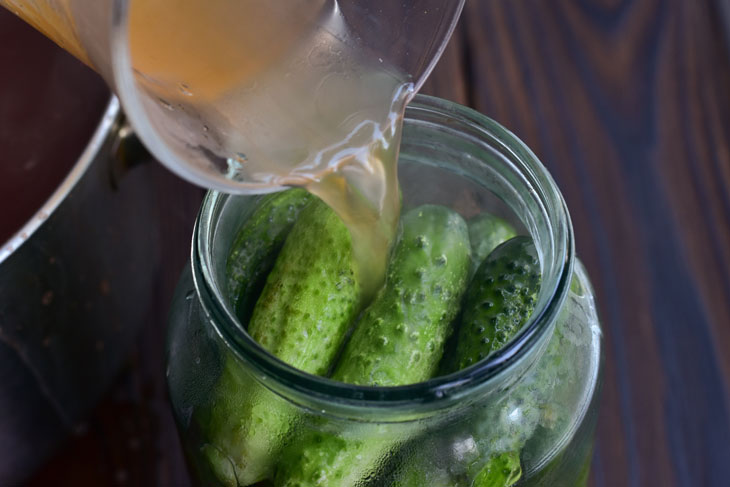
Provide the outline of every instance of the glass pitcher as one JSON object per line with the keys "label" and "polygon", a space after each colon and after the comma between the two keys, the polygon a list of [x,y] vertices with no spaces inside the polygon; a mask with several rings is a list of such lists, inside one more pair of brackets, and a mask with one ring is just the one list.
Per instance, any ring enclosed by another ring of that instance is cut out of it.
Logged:
{"label": "glass pitcher", "polygon": [[266,0],[144,0],[0,0],[0,4],[11,10],[102,75],[119,97],[134,128],[149,150],[172,171],[196,184],[233,193],[260,193],[278,190],[285,185],[304,185],[308,174],[330,170],[334,154],[338,156],[361,137],[372,137],[377,125],[388,123],[418,89],[433,68],[453,30],[464,0],[409,0],[401,2],[366,2],[351,0],[291,0],[283,3]]}

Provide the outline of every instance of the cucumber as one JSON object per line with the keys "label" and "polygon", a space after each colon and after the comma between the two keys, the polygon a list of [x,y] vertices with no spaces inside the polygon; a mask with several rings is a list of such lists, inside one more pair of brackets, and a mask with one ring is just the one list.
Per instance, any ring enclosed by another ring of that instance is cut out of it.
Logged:
{"label": "cucumber", "polygon": [[465,296],[462,321],[457,342],[456,357],[457,355],[456,371],[467,367],[481,360],[506,345],[526,322],[533,310],[540,281],[540,270],[535,248],[530,238],[522,236],[513,238],[496,248],[479,267]]}
{"label": "cucumber", "polygon": [[249,333],[259,344],[281,360],[298,369],[312,374],[321,375],[328,371],[349,326],[360,311],[362,297],[349,231],[334,211],[321,200],[317,200],[303,210],[288,237],[253,311]]}
{"label": "cucumber", "polygon": [[424,205],[405,214],[402,219],[402,234],[390,262],[385,285],[374,302],[369,306],[346,348],[343,357],[338,363],[333,378],[342,382],[360,385],[387,386],[410,384],[431,378],[442,355],[443,345],[451,321],[458,312],[458,304],[466,285],[470,250],[466,225],[458,214],[442,206]]}
{"label": "cucumber", "polygon": [[470,278],[479,266],[490,253],[500,244],[516,236],[516,232],[513,226],[504,220],[489,213],[482,213],[468,220],[469,233],[472,251],[472,264],[470,270]]}
{"label": "cucumber", "polygon": [[[520,236],[511,239],[494,249],[478,268],[464,298],[464,311],[457,344],[457,371],[485,358],[506,345],[519,331],[532,313],[540,283],[540,268],[534,244],[529,237]],[[521,477],[519,450],[533,433],[539,420],[538,405],[528,399],[524,402],[518,394],[499,408],[508,415],[518,411],[516,422],[491,411],[483,417],[477,430],[486,429],[490,433],[483,435],[478,434],[476,443],[482,452],[502,452],[490,457],[475,477],[473,487],[510,487]],[[494,438],[494,431],[500,431],[501,438]],[[508,426],[501,430],[500,425]],[[493,441],[484,441],[491,437]]]}
{"label": "cucumber", "polygon": [[238,359],[229,352],[225,356],[222,372],[210,400],[210,407],[200,415],[208,419],[201,423],[205,442],[201,448],[205,471],[211,473],[218,483],[226,487],[234,487],[251,485],[270,476],[273,468],[273,458],[277,453],[281,444],[287,437],[292,413],[280,403],[271,404],[272,394],[265,391],[248,372],[244,371]]}
{"label": "cucumber", "polygon": [[[332,379],[353,384],[375,386],[394,386],[419,382],[432,376],[441,357],[450,322],[458,312],[458,305],[466,284],[470,255],[467,225],[459,215],[443,206],[425,205],[405,213],[401,219],[401,233],[388,266],[385,285],[365,312],[335,369]],[[388,425],[358,425],[340,434],[310,429],[283,451],[274,481],[277,487],[337,486],[344,487],[356,485],[377,470],[382,460],[403,438]]]}
{"label": "cucumber", "polygon": [[254,306],[267,275],[273,266],[278,253],[301,210],[312,201],[313,197],[303,189],[292,189],[262,197],[259,203],[238,233],[231,246],[226,268],[228,296],[241,323],[247,324]]}
{"label": "cucumber", "polygon": [[[360,311],[361,295],[349,232],[337,215],[322,200],[314,200],[302,210],[283,246],[252,313],[248,330],[253,339],[279,359],[303,371],[320,375],[328,371],[350,325]],[[270,400],[274,397],[243,370],[235,357],[227,355],[221,378],[213,396],[210,417],[204,430],[208,441],[202,452],[215,476],[225,486],[250,485],[270,476],[278,450],[286,440],[295,417],[294,410],[285,403]]]}
{"label": "cucumber", "polygon": [[477,475],[473,483],[473,487],[504,487],[513,486],[521,478],[522,472],[520,462],[519,453],[515,452],[508,452],[492,457]]}
{"label": "cucumber", "polygon": [[[439,437],[419,454],[410,455],[410,461],[402,468],[394,485],[411,486],[419,485],[419,478],[441,478],[448,471],[454,484],[475,487],[511,487],[522,475],[519,452],[541,422],[541,404],[547,399],[539,396],[541,376],[537,380],[527,379],[500,402],[477,406],[482,410],[470,413],[475,419],[444,437]],[[513,338],[526,322],[533,310],[540,281],[540,270],[533,242],[527,237],[515,237],[495,248],[478,268],[465,294],[460,328],[458,332],[454,364],[449,372],[454,372],[485,358],[502,347]],[[447,452],[461,451],[459,459],[451,458]],[[433,458],[433,450],[448,454]],[[469,465],[460,471],[454,465]],[[466,451],[462,445],[471,445]]]}
{"label": "cucumber", "polygon": [[[483,213],[470,219],[467,223],[469,231],[472,255],[469,276],[470,283],[479,266],[496,247],[515,236],[515,229],[504,220],[488,213]],[[449,374],[456,370],[455,365],[456,356],[455,351],[457,335],[453,334],[447,341],[443,359],[439,367],[439,376]],[[460,322],[461,318],[456,319]]]}

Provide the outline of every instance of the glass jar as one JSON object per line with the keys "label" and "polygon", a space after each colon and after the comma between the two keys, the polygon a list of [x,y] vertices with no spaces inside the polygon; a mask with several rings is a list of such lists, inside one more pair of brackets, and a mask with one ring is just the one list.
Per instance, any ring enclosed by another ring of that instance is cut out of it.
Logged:
{"label": "glass jar", "polygon": [[[314,431],[376,448],[381,453],[371,465],[346,465],[348,479],[312,478],[301,484],[337,487],[427,485],[433,487],[462,486],[584,486],[588,477],[595,425],[602,364],[601,337],[592,290],[584,269],[574,255],[573,231],[565,204],[555,184],[534,154],[515,136],[495,122],[467,108],[436,98],[419,96],[407,107],[399,163],[404,208],[427,203],[444,204],[469,217],[485,211],[504,217],[534,239],[540,260],[542,282],[533,314],[526,325],[506,347],[467,369],[418,384],[386,388],[349,385],[301,372],[276,359],[251,339],[235,316],[226,293],[226,261],[234,237],[259,196],[231,196],[211,191],[204,201],[194,230],[191,265],[183,274],[172,305],[168,346],[168,383],[174,412],[190,465],[204,485],[247,485],[271,474],[282,450]],[[265,405],[265,414],[288,418],[288,428],[279,428],[280,434],[263,435],[237,414],[249,401]],[[238,449],[239,434],[259,435],[242,450]],[[490,465],[502,465],[494,480],[484,473]],[[211,427],[211,410],[227,419]],[[510,464],[509,454],[517,452],[518,465]]]}

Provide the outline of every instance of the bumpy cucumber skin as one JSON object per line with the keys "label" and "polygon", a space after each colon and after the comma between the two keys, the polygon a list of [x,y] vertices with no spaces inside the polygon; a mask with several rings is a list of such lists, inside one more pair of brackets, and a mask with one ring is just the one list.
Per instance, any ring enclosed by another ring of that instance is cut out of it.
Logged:
{"label": "bumpy cucumber skin", "polygon": [[[469,283],[479,266],[495,248],[516,235],[514,228],[504,220],[489,213],[482,213],[472,218],[467,222],[471,246],[471,263],[469,271]],[[439,375],[447,375],[456,370],[455,365],[457,358],[455,350],[457,334],[453,334],[447,342],[444,357],[439,366]],[[461,318],[457,318],[458,322],[462,322]]]}
{"label": "bumpy cucumber skin", "polygon": [[[349,232],[336,214],[322,201],[314,200],[301,211],[279,254],[253,311],[248,331],[256,341],[274,355],[293,366],[310,373],[320,375],[328,371],[350,324],[360,310],[361,300]],[[271,397],[258,396],[264,390],[241,369],[235,357],[227,354],[221,377],[211,399],[212,406],[205,430],[207,441],[202,452],[215,476],[224,486],[250,485],[272,475],[275,458],[293,423],[293,412],[283,404],[270,402]]]}
{"label": "bumpy cucumber skin", "polygon": [[254,309],[248,332],[259,344],[281,360],[303,371],[318,375],[324,374],[329,368],[348,328],[360,311],[362,297],[352,249],[350,233],[337,215],[322,200],[317,200],[302,211],[286,241]]}
{"label": "bumpy cucumber skin", "polygon": [[387,272],[386,283],[365,313],[347,346],[342,359],[338,363],[333,378],[342,382],[361,385],[393,386],[419,382],[432,376],[441,357],[450,322],[458,312],[458,304],[465,288],[470,250],[466,225],[458,214],[442,206],[424,205],[405,214],[402,219],[402,235],[395,249]]}
{"label": "bumpy cucumber skin", "polygon": [[[519,331],[532,313],[541,281],[539,262],[534,244],[530,238],[522,236],[510,239],[493,250],[479,267],[465,296],[463,318],[457,344],[458,369],[469,366],[505,346]],[[474,478],[473,487],[510,487],[518,481],[522,474],[519,451],[533,433],[540,419],[538,404],[528,391],[521,388],[506,402],[486,411],[476,430],[478,450],[482,452],[503,452],[489,458]],[[519,418],[515,423],[511,420],[513,416]]]}
{"label": "bumpy cucumber skin", "polygon": [[[263,424],[257,420],[256,404],[249,394],[257,387],[245,373],[241,371],[236,358],[226,352],[221,375],[211,396],[210,407],[196,412],[196,416],[205,431],[208,442],[201,449],[206,466],[220,483],[228,487],[235,487],[240,483],[253,482],[264,475],[267,462],[262,462],[260,468],[248,466],[248,459],[264,458],[274,441],[261,441],[257,436],[266,435],[269,429],[278,430],[277,426],[256,430],[254,425]],[[259,293],[289,232],[302,209],[315,199],[303,189],[292,189],[262,197],[234,239],[226,265],[228,295],[241,322],[247,324]],[[269,416],[266,423],[270,426],[281,422],[275,409]]]}
{"label": "bumpy cucumber skin", "polygon": [[266,276],[273,266],[278,253],[301,210],[313,200],[312,196],[303,189],[292,189],[262,197],[259,204],[239,231],[232,245],[227,262],[226,272],[228,284],[228,295],[241,322],[247,324],[260,290],[263,286]]}
{"label": "bumpy cucumber skin", "polygon": [[[459,215],[442,206],[424,205],[408,212],[401,219],[402,232],[390,261],[384,286],[366,311],[344,351],[333,376],[335,380],[362,385],[396,386],[425,380],[433,374],[440,358],[450,322],[456,314],[467,280],[470,252],[467,226]],[[404,438],[396,438],[387,425],[382,425],[375,431],[368,429],[363,434],[348,434],[347,437],[311,430],[283,452],[274,482],[277,487],[308,487],[312,486],[347,487],[356,485],[377,469],[384,456]]]}
{"label": "bumpy cucumber skin", "polygon": [[513,226],[504,220],[489,213],[483,213],[472,218],[468,222],[469,232],[472,251],[472,264],[470,270],[470,276],[472,276],[479,266],[490,253],[498,246],[504,242],[516,236],[516,232]]}
{"label": "bumpy cucumber skin", "polygon": [[532,312],[535,303],[540,281],[539,263],[534,245],[529,237],[520,236],[509,240],[495,249],[479,267],[465,296],[463,316],[458,338],[456,354],[458,358],[456,370],[467,367],[481,360],[506,345],[523,325]]}
{"label": "bumpy cucumber skin", "polygon": [[[532,312],[540,281],[540,270],[534,245],[528,237],[515,237],[499,245],[479,267],[465,294],[461,326],[457,336],[456,355],[447,372],[454,372],[483,358],[502,347],[515,336]],[[471,485],[475,487],[511,487],[521,476],[519,452],[538,426],[543,413],[539,405],[549,399],[537,393],[546,387],[541,385],[549,379],[541,376],[518,386],[506,400],[485,407],[468,429],[443,442],[437,449],[447,452],[452,451],[452,444],[471,438],[474,449],[470,454],[469,468],[462,473],[452,472],[451,481],[457,485]],[[441,478],[446,471],[451,471],[449,457],[441,458],[432,463],[427,455],[417,455],[403,468],[395,485],[416,486],[421,478]],[[491,455],[485,462],[481,455]],[[544,374],[553,374],[555,370],[551,369]]]}

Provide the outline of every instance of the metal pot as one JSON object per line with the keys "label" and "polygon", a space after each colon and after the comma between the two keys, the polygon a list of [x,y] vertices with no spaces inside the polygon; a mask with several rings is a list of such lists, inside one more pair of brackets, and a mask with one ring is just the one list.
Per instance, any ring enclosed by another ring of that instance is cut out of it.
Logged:
{"label": "metal pot", "polygon": [[118,371],[128,349],[151,307],[155,274],[160,258],[157,235],[159,224],[150,208],[154,206],[152,180],[145,165],[129,166],[129,153],[139,149],[124,125],[118,101],[112,97],[99,125],[77,163],[43,207],[0,249],[0,452],[0,485],[13,485],[28,476],[93,407]]}
{"label": "metal pot", "polygon": [[[141,324],[149,317],[161,252],[151,165],[129,162],[145,160],[146,154],[125,125],[117,99],[108,97],[99,79],[94,90],[82,81],[95,76],[7,11],[0,12],[0,62],[4,71],[0,94],[0,164],[6,171],[0,173],[1,224],[9,232],[18,229],[7,242],[0,241],[0,452],[0,485],[17,485],[35,470],[68,433],[90,412],[116,374]],[[38,203],[28,204],[28,192],[41,187],[41,179],[49,186],[40,190]],[[99,122],[105,96],[109,103]],[[54,170],[59,178],[43,178]],[[36,173],[24,169],[36,165]],[[81,109],[90,104],[94,110]]]}

